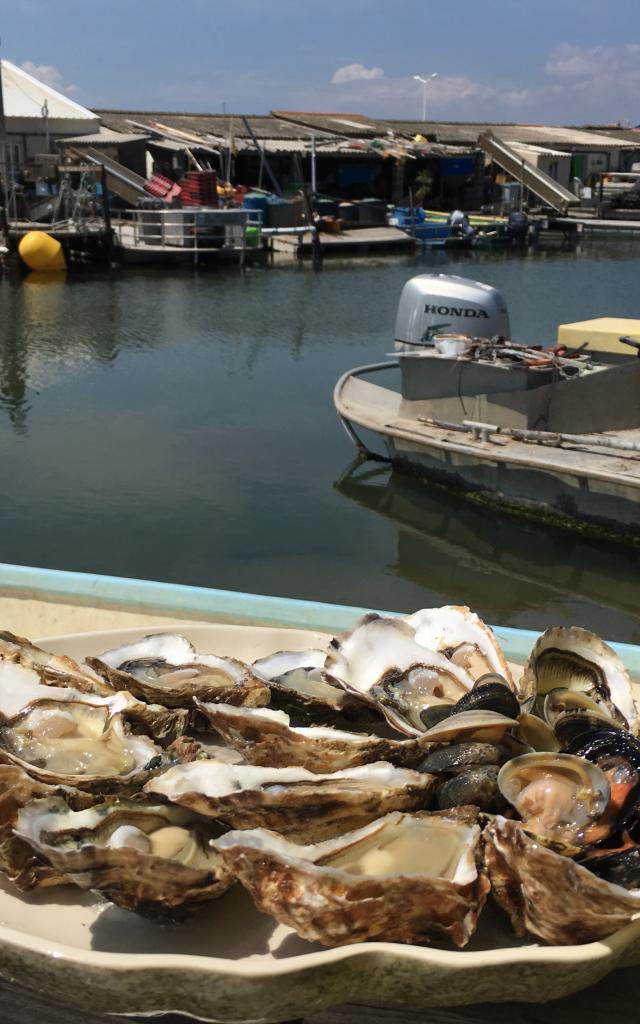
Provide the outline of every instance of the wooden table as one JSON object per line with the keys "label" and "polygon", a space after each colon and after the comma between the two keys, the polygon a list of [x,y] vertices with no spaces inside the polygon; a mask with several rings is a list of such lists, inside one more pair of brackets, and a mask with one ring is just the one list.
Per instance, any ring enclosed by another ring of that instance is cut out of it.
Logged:
{"label": "wooden table", "polygon": [[[547,1004],[481,1004],[469,1007],[437,1008],[410,1011],[384,1007],[343,1006],[305,1019],[304,1024],[528,1024],[635,1024],[640,1018],[640,968],[628,968],[613,973],[595,987]],[[0,1024],[111,1024],[124,1018],[99,1016],[43,1001],[30,992],[0,981]],[[160,1024],[193,1024],[193,1020],[176,1015],[167,1015],[157,1019]],[[90,1005],[91,996],[88,990],[87,1001]]]}

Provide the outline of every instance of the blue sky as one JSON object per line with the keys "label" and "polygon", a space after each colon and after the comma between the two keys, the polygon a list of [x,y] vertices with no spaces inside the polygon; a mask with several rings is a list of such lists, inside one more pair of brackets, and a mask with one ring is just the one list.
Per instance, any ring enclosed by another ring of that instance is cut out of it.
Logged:
{"label": "blue sky", "polygon": [[411,76],[439,72],[428,88],[428,118],[561,123],[640,122],[640,0],[537,0],[533,3],[522,0],[324,0],[312,4],[307,0],[144,0],[105,0],[101,3],[73,0],[0,0],[1,54],[89,107],[215,112],[265,113],[272,109],[342,111],[389,117],[419,118],[422,104],[420,84]]}

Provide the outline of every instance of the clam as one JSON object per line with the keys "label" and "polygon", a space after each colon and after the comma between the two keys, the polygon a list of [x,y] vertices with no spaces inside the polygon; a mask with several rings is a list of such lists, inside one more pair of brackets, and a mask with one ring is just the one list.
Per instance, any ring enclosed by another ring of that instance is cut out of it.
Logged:
{"label": "clam", "polygon": [[453,705],[473,687],[473,679],[464,669],[444,655],[417,644],[413,627],[401,620],[372,614],[367,616],[350,632],[332,641],[325,665],[325,673],[346,689],[381,707],[390,725],[409,736],[424,733],[425,726],[421,714],[436,705]]}
{"label": "clam", "polygon": [[513,689],[514,685],[509,666],[492,630],[473,612],[466,606],[443,606],[420,610],[404,619],[414,630],[416,643],[424,647],[445,654],[450,660],[464,668],[474,681],[488,673],[496,673],[505,680],[507,685]]}
{"label": "clam", "polygon": [[436,725],[423,732],[420,738],[420,744],[440,744],[452,742],[465,742],[500,743],[510,731],[519,725],[517,720],[492,711],[472,710],[449,716]]}
{"label": "clam", "polygon": [[504,798],[515,807],[527,830],[541,839],[572,849],[593,842],[592,826],[603,816],[609,802],[610,788],[607,778],[598,767],[581,757],[559,753],[530,753],[515,758],[503,765],[498,776],[498,785]]}
{"label": "clam", "polygon": [[477,868],[480,829],[454,818],[423,813],[413,814],[391,813],[360,829],[316,845],[298,845],[268,830],[232,831],[213,843],[228,865],[251,894],[259,910],[270,914],[306,939],[333,946],[373,939],[412,942],[447,939],[462,948],[474,931],[489,885]]}
{"label": "clam", "polygon": [[638,731],[638,717],[627,670],[618,655],[599,637],[587,630],[579,627],[552,627],[539,637],[525,666],[522,685],[541,698],[557,688],[582,692],[632,733]]}
{"label": "clam", "polygon": [[640,912],[640,896],[603,880],[570,858],[554,851],[529,836],[521,824],[498,816],[488,825],[483,834],[485,866],[491,885],[492,896],[509,917],[516,935],[520,938],[529,933],[552,945],[584,943],[604,938],[626,925]]}
{"label": "clam", "polygon": [[436,781],[434,776],[380,762],[327,774],[315,774],[299,767],[271,768],[225,763],[214,758],[173,767],[148,782],[144,788],[147,793],[187,807],[205,816],[218,819],[235,828],[247,829],[255,827],[271,828],[284,835],[309,841],[318,841],[361,826],[390,811],[421,809],[429,806]]}
{"label": "clam", "polygon": [[18,765],[39,781],[107,792],[127,786],[135,788],[150,769],[161,762],[162,751],[148,737],[131,733],[120,715],[110,713],[110,708],[74,701],[64,703],[40,701],[34,707],[28,707],[0,725],[0,761]]}
{"label": "clam", "polygon": [[240,752],[250,764],[275,767],[290,766],[301,766],[313,772],[332,772],[376,761],[387,761],[394,764],[415,765],[424,754],[415,739],[394,740],[360,733],[354,733],[327,726],[292,727],[288,715],[281,711],[239,707],[222,704],[210,704],[196,700],[195,704],[202,717],[219,733],[227,744]]}
{"label": "clam", "polygon": [[58,872],[81,887],[97,891],[119,906],[149,917],[172,920],[183,918],[228,890],[235,880],[232,873],[209,842],[221,832],[179,807],[124,800],[112,800],[81,811],[72,811],[61,798],[50,797],[31,801],[18,813],[15,831],[18,838],[27,843]]}
{"label": "clam", "polygon": [[237,659],[197,654],[189,640],[180,634],[163,633],[150,635],[132,643],[86,659],[91,668],[105,678],[115,690],[127,690],[143,701],[162,704],[167,707],[189,707],[193,696],[205,700],[252,706],[263,706],[269,702],[270,693],[268,685],[256,676],[247,665]]}

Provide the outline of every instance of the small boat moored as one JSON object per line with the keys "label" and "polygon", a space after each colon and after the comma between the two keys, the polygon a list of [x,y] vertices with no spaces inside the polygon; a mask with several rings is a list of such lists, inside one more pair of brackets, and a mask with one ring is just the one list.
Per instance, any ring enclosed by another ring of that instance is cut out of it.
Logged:
{"label": "small boat moored", "polygon": [[[356,368],[342,375],[334,390],[334,405],[355,447],[369,456],[374,454],[356,431],[362,427],[382,440],[388,461],[408,466],[439,482],[475,496],[481,496],[520,513],[543,515],[563,525],[593,528],[636,543],[640,542],[638,513],[640,506],[640,343],[621,337],[615,352],[608,343],[596,349],[593,338],[573,349],[523,345],[511,341],[507,308],[500,293],[486,285],[449,275],[420,275],[407,282],[402,293],[396,323],[396,359]],[[400,388],[391,383],[399,369]]]}

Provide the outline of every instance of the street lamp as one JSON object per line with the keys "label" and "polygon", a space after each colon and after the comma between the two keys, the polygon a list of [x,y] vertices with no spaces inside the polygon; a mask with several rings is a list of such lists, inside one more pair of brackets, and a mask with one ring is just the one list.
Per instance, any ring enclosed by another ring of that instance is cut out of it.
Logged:
{"label": "street lamp", "polygon": [[422,123],[426,122],[426,98],[427,86],[430,81],[438,77],[438,73],[433,73],[426,78],[419,75],[414,75],[413,78],[423,84],[423,88]]}

